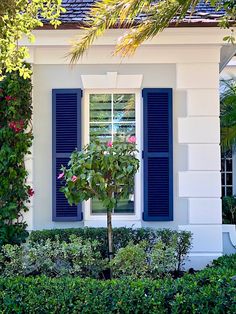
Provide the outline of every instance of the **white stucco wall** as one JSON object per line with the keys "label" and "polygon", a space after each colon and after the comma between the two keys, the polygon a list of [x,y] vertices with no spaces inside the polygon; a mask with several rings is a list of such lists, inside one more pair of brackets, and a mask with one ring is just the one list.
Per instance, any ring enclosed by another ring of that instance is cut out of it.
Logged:
{"label": "white stucco wall", "polygon": [[51,100],[51,88],[83,88],[81,75],[103,75],[109,72],[116,72],[121,75],[142,74],[143,78],[142,87],[166,87],[173,88],[174,170],[174,222],[143,222],[140,215],[139,221],[114,220],[114,226],[141,226],[159,228],[167,227],[183,230],[190,230],[193,234],[193,246],[190,258],[191,266],[200,267],[222,254],[222,239],[220,190],[221,185],[220,174],[220,151],[219,147],[220,135],[219,112],[219,72],[220,52],[222,44],[223,33],[217,29],[194,29],[188,30],[178,29],[171,29],[163,33],[159,38],[144,44],[135,55],[127,59],[122,60],[118,57],[112,57],[111,52],[116,38],[119,34],[120,30],[110,32],[93,46],[85,57],[75,66],[71,69],[65,56],[69,48],[69,39],[72,35],[69,31],[38,33],[38,40],[31,48],[31,59],[34,69],[34,90],[33,95],[34,117],[33,121],[35,138],[33,148],[33,158],[31,162],[31,169],[35,191],[34,203],[28,218],[31,229],[78,227],[86,225],[105,225],[105,221],[92,222],[52,222],[52,183],[52,159],[51,150],[52,136],[51,123],[52,119]]}

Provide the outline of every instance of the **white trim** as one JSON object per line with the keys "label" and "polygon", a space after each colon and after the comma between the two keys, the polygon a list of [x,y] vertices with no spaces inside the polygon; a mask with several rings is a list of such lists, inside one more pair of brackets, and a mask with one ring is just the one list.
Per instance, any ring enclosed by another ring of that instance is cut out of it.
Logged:
{"label": "white trim", "polygon": [[236,247],[236,225],[228,224],[230,225],[226,224],[223,224],[222,227],[222,232],[225,233],[229,233],[229,237],[231,241],[232,245]]}
{"label": "white trim", "polygon": [[[180,44],[210,44],[210,45],[214,44],[227,45],[223,40],[225,36],[229,35],[229,30],[225,29],[221,29],[218,27],[196,27],[192,28],[180,27],[175,28],[168,28],[153,38],[149,40],[144,42],[144,45],[157,45],[173,44],[171,45]],[[25,36],[20,42],[21,45],[36,46],[71,46],[72,43],[79,40],[84,36],[85,32],[84,30],[72,29],[65,30],[61,29],[54,30],[42,29],[32,31],[36,38],[35,42],[30,42]],[[96,39],[93,45],[115,45],[119,37],[127,33],[128,29],[110,29],[105,31],[104,35]]]}
{"label": "white trim", "polygon": [[[135,94],[135,107],[136,123],[136,127],[137,149],[139,150],[138,157],[140,161],[140,168],[138,172],[135,177],[135,210],[134,214],[114,214],[112,218],[114,222],[118,221],[120,222],[125,221],[123,222],[133,221],[140,222],[141,220],[143,207],[142,209],[142,175],[141,177],[142,169],[142,162],[141,164],[142,156],[141,150],[142,148],[142,131],[141,98],[141,90],[137,89],[128,89],[88,89],[84,90],[84,93],[82,109],[83,120],[84,124],[82,128],[83,130],[83,145],[89,144],[89,94],[93,93],[131,93]],[[84,222],[84,226],[91,225],[90,222],[100,221],[106,221],[106,214],[91,214],[90,207],[90,200],[83,203]]]}
{"label": "white trim", "polygon": [[142,84],[143,76],[142,74],[138,75],[120,75],[116,73],[118,72],[108,72],[104,75],[81,75],[83,87],[85,89],[105,89],[107,92],[107,89],[123,89],[128,87],[130,89],[137,89],[141,88]]}
{"label": "white trim", "polygon": [[224,255],[220,252],[212,252],[208,253],[200,252],[198,253],[190,253],[189,252],[188,257],[203,257],[203,256],[205,257],[214,256],[218,257]]}

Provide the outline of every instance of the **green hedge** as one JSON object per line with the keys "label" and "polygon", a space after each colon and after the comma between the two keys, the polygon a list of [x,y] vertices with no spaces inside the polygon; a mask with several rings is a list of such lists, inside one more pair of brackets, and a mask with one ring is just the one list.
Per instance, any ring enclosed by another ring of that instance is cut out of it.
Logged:
{"label": "green hedge", "polygon": [[[167,229],[158,229],[158,230],[147,228],[141,228],[137,229],[121,227],[122,228],[113,228],[113,240],[114,250],[115,254],[120,248],[127,246],[130,241],[137,245],[141,241],[146,241],[152,246],[159,237],[167,246],[172,242],[176,240],[176,253],[178,257],[178,270],[183,263],[183,262],[190,249],[191,245],[191,233],[186,231],[178,231]],[[58,236],[59,240],[62,240],[68,242],[71,235],[75,235],[85,240],[97,240],[99,243],[99,249],[103,257],[107,257],[107,228],[70,228],[68,229],[57,229],[37,231],[32,231],[29,238],[29,241],[34,242],[44,242],[48,239],[55,240]]]}
{"label": "green hedge", "polygon": [[[197,313],[236,313],[236,282],[230,278],[236,273],[236,255],[226,258],[226,262],[222,259],[215,263],[217,266],[203,270],[194,275],[187,274],[182,279],[169,279],[153,281],[149,280],[130,281],[124,280],[102,281],[91,279],[63,278],[55,279],[44,277],[12,278],[8,279],[4,278],[0,279],[0,307],[1,313],[38,313],[42,314],[59,313],[87,313],[91,314],[128,313]],[[231,268],[227,267],[227,262],[229,264]]]}

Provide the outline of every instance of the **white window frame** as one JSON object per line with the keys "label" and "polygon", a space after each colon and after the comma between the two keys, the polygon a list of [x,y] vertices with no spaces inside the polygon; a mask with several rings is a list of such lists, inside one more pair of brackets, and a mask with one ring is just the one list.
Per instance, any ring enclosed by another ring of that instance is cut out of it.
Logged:
{"label": "white window frame", "polygon": [[[136,155],[140,161],[140,167],[138,172],[135,177],[135,192],[134,213],[121,214],[117,213],[112,214],[113,221],[141,221],[142,213],[143,210],[142,207],[143,202],[142,197],[142,150],[143,144],[142,131],[143,127],[142,114],[142,100],[141,89],[117,89],[119,88],[111,89],[91,89],[85,89],[83,98],[82,107],[82,139],[83,145],[89,144],[89,95],[92,94],[135,94],[135,131],[137,148],[140,152]],[[86,221],[92,221],[90,222],[101,221],[106,221],[106,214],[93,214],[91,211],[91,199],[82,203],[85,223],[86,226]]]}

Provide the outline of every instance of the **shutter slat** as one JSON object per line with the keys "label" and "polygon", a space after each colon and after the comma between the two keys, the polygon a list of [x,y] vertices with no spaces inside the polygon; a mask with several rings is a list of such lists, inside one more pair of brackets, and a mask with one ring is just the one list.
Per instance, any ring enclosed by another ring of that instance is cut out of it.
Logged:
{"label": "shutter slat", "polygon": [[173,220],[173,182],[172,139],[172,89],[143,89],[144,117],[144,190],[144,212],[143,219],[147,221],[168,221]]}
{"label": "shutter slat", "polygon": [[58,180],[57,177],[60,172],[61,165],[67,166],[71,153],[76,149],[81,150],[81,89],[55,89],[52,94],[53,100],[53,173],[53,221],[77,221],[82,220],[82,215],[81,204],[77,206],[70,206],[64,195],[60,190],[62,186],[62,180]]}

